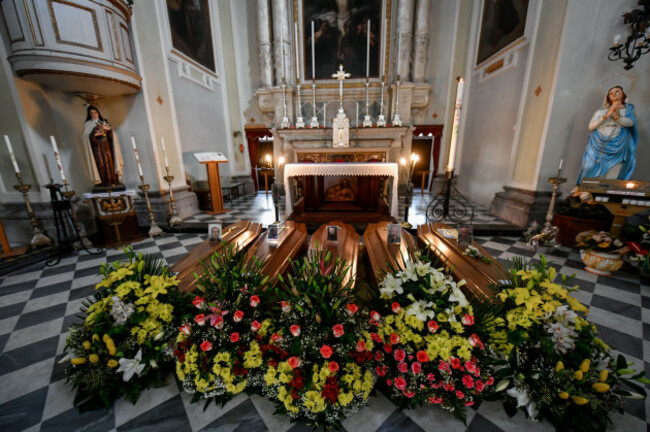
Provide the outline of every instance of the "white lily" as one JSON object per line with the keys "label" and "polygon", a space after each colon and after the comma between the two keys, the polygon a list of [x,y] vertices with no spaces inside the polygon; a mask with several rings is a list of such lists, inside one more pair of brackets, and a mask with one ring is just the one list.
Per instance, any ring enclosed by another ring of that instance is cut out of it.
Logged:
{"label": "white lily", "polygon": [[427,274],[432,270],[431,267],[430,263],[425,263],[421,261],[419,261],[415,263],[415,270],[418,275],[422,277],[423,277]]}
{"label": "white lily", "polygon": [[133,359],[129,359],[123,358],[119,359],[119,367],[115,372],[123,372],[123,381],[128,382],[132,378],[135,373],[140,376],[146,364],[141,363],[142,357],[142,353],[140,349],[138,351]]}
{"label": "white lily", "polygon": [[536,418],[539,413],[536,406],[535,402],[531,401],[527,391],[525,390],[519,390],[513,387],[507,390],[506,393],[513,398],[517,399],[517,407],[525,407],[529,415],[532,419],[536,419]]}
{"label": "white lily", "polygon": [[459,288],[455,285],[451,286],[452,292],[449,297],[449,301],[452,302],[456,302],[462,307],[467,307],[469,304],[466,297],[465,296]]}
{"label": "white lily", "polygon": [[406,263],[406,267],[403,271],[397,272],[397,276],[404,282],[409,281],[407,280],[417,281],[417,273],[414,265],[411,261],[407,261]]}
{"label": "white lily", "polygon": [[380,289],[381,297],[384,298],[388,298],[388,299],[392,298],[394,292],[401,294],[403,293],[402,282],[401,280],[394,277],[390,274],[387,274],[382,284],[383,285]]}
{"label": "white lily", "polygon": [[418,300],[413,303],[406,308],[405,313],[408,315],[412,315],[416,317],[420,321],[425,322],[435,317],[435,312],[430,308],[433,306],[433,302],[426,302],[422,300]]}

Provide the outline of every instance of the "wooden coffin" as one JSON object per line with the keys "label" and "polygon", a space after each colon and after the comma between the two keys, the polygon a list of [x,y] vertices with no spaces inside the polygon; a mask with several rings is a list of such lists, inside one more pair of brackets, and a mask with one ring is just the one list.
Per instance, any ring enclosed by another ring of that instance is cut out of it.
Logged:
{"label": "wooden coffin", "polygon": [[196,280],[194,274],[202,274],[202,262],[206,260],[215,252],[219,250],[229,243],[235,245],[235,251],[241,251],[249,245],[258,237],[261,232],[261,224],[248,221],[240,221],[223,229],[222,240],[217,242],[206,239],[171,267],[170,271],[178,272],[177,277],[180,280],[179,287],[182,291],[193,292],[195,288]]}
{"label": "wooden coffin", "polygon": [[404,268],[406,258],[417,250],[417,244],[415,238],[409,233],[405,229],[401,229],[401,239],[400,243],[387,244],[387,237],[388,233],[387,228],[388,222],[385,221],[369,225],[363,235],[364,243],[374,278],[377,283],[381,281],[389,270],[389,267],[395,268]]}
{"label": "wooden coffin", "polygon": [[248,261],[255,256],[263,262],[262,272],[269,277],[269,283],[274,286],[277,282],[277,276],[285,273],[289,266],[289,259],[296,259],[304,250],[308,236],[306,226],[302,224],[291,221],[286,221],[283,229],[279,232],[277,242],[269,242],[266,235],[260,235],[251,246],[247,254]]}
{"label": "wooden coffin", "polygon": [[492,263],[488,264],[479,259],[463,255],[463,251],[458,246],[456,240],[443,237],[437,229],[451,229],[451,226],[438,222],[418,226],[418,238],[446,265],[451,268],[454,277],[458,280],[464,279],[466,283],[463,289],[467,295],[474,297],[487,296],[491,297],[495,294],[488,288],[492,284],[498,284],[499,280],[506,278],[508,273],[504,267],[482,247],[474,241],[473,244],[484,256],[491,259]]}
{"label": "wooden coffin", "polygon": [[[308,253],[318,250],[329,251],[333,261],[338,257],[341,261],[345,260],[346,265],[350,267],[342,284],[347,284],[350,280],[354,281],[356,277],[359,245],[360,236],[351,225],[338,221],[332,221],[320,227],[313,233],[309,243],[309,248]],[[326,230],[327,226],[338,226],[337,237],[337,242],[327,241],[327,234]]]}

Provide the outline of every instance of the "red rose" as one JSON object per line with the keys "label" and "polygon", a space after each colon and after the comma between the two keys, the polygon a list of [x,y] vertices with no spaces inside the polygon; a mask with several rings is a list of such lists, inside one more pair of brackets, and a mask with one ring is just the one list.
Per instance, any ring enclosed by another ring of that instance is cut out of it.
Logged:
{"label": "red rose", "polygon": [[300,366],[301,361],[299,360],[301,359],[296,356],[291,356],[287,361],[289,365],[292,369],[295,369]]}
{"label": "red rose", "polygon": [[204,314],[200,314],[196,315],[194,320],[198,325],[203,326],[205,323],[206,319]]}
{"label": "red rose", "polygon": [[450,372],[450,367],[448,363],[442,360],[440,360],[438,368],[441,372],[442,371]]}
{"label": "red rose", "polygon": [[213,326],[216,328],[220,329],[223,327],[224,321],[223,317],[220,315],[219,315],[214,318],[214,322]]}
{"label": "red rose", "polygon": [[240,336],[238,332],[235,332],[230,335],[230,341],[234,343],[239,341]]}
{"label": "red rose", "polygon": [[334,336],[338,338],[344,335],[344,329],[342,324],[337,324],[332,327]]}
{"label": "red rose", "polygon": [[421,364],[418,362],[413,362],[411,366],[412,371],[414,374],[418,374],[422,372]]}
{"label": "red rose", "polygon": [[379,321],[381,319],[381,315],[376,311],[371,311],[370,315],[372,320],[377,321]]}
{"label": "red rose", "polygon": [[406,389],[406,381],[401,377],[397,377],[395,380],[395,387],[399,390],[403,390],[405,387]]}
{"label": "red rose", "polygon": [[461,363],[459,359],[454,357],[453,356],[450,360],[451,367],[454,369],[458,369],[461,367]]}
{"label": "red rose", "polygon": [[397,366],[398,370],[403,373],[406,373],[408,370],[408,365],[404,362],[399,362]]}
{"label": "red rose", "polygon": [[208,341],[204,341],[200,346],[201,350],[205,352],[211,350],[212,348],[212,344]]}
{"label": "red rose", "polygon": [[415,392],[414,391],[410,391],[406,389],[403,389],[402,391],[405,397],[406,396],[407,398],[411,398],[415,396]]}
{"label": "red rose", "polygon": [[459,390],[457,390],[456,393],[457,398],[459,399],[463,399],[465,397],[464,393]]}
{"label": "red rose", "polygon": [[376,351],[374,355],[377,362],[379,362],[383,361],[384,357],[384,354],[380,351]]}
{"label": "red rose", "polygon": [[464,366],[467,371],[471,373],[475,373],[477,370],[476,364],[471,361],[466,361],[468,362],[465,362]]}
{"label": "red rose", "polygon": [[354,315],[358,310],[358,306],[352,303],[346,305],[347,312],[348,312],[350,316]]}
{"label": "red rose", "polygon": [[436,321],[432,320],[431,320],[427,322],[427,326],[428,330],[432,333],[435,333],[438,329],[439,327]]}
{"label": "red rose", "polygon": [[386,366],[376,366],[376,374],[381,377],[385,376],[386,372],[385,367],[387,370]]}
{"label": "red rose", "polygon": [[486,382],[486,385],[490,386],[493,385],[494,381],[494,379],[491,375]]}
{"label": "red rose", "polygon": [[193,299],[192,304],[198,308],[202,306],[205,301],[205,299],[201,297],[197,296],[196,296],[194,300]]}
{"label": "red rose", "polygon": [[448,383],[444,384],[444,389],[447,391],[453,391],[455,390],[455,386],[454,383]]}
{"label": "red rose", "polygon": [[390,343],[393,345],[398,344],[400,341],[400,337],[396,333],[392,333],[390,336]]}
{"label": "red rose", "polygon": [[462,380],[462,381],[465,386],[466,387],[470,389],[474,387],[474,382],[473,378],[469,375],[463,375]]}
{"label": "red rose", "polygon": [[387,378],[386,383],[389,387],[392,386],[392,381],[391,379],[388,379]]}
{"label": "red rose", "polygon": [[292,325],[290,328],[290,330],[291,334],[295,337],[299,336],[301,332],[301,329],[299,325]]}
{"label": "red rose", "polygon": [[398,302],[393,302],[391,306],[393,313],[398,314],[401,308]]}
{"label": "red rose", "polygon": [[333,353],[333,349],[329,346],[328,345],[324,345],[320,348],[320,352],[322,356],[326,359],[330,358]]}
{"label": "red rose", "polygon": [[386,353],[390,353],[392,350],[392,346],[389,344],[384,344],[383,348]]}
{"label": "red rose", "polygon": [[403,350],[397,349],[399,350],[395,350],[394,355],[395,360],[399,362],[401,362],[405,360],[406,356],[405,352]]}
{"label": "red rose", "polygon": [[466,314],[462,317],[461,321],[464,325],[469,326],[473,325],[474,323],[474,318],[472,315]]}
{"label": "red rose", "polygon": [[244,315],[244,312],[240,310],[238,310],[234,313],[233,317],[233,321],[235,322],[239,322],[243,319]]}
{"label": "red rose", "polygon": [[271,337],[271,341],[275,342],[280,341],[283,339],[282,335],[278,334],[279,333],[274,333]]}
{"label": "red rose", "polygon": [[468,401],[464,402],[465,406],[469,406],[467,407],[474,405],[475,402],[473,401]]}
{"label": "red rose", "polygon": [[430,381],[435,381],[435,375],[433,373],[429,373],[428,375],[427,373],[427,380]]}
{"label": "red rose", "polygon": [[191,329],[188,323],[184,324],[180,327],[179,331],[189,336]]}
{"label": "red rose", "polygon": [[256,332],[261,328],[261,324],[256,320],[251,323],[251,329],[255,332]]}
{"label": "red rose", "polygon": [[485,384],[480,380],[476,380],[474,384],[475,385],[475,389],[479,392],[482,392],[485,388]]}
{"label": "red rose", "polygon": [[442,397],[436,396],[435,397],[431,397],[429,400],[429,403],[434,404],[440,404],[442,401]]}
{"label": "red rose", "polygon": [[357,352],[362,352],[366,351],[366,346],[365,341],[361,340],[360,340],[357,342],[356,349]]}
{"label": "red rose", "polygon": [[336,372],[339,370],[339,366],[337,362],[333,361],[330,361],[328,365],[330,371],[332,372]]}
{"label": "red rose", "polygon": [[289,302],[287,301],[282,301],[281,304],[281,311],[287,313],[291,311],[291,306]]}
{"label": "red rose", "polygon": [[429,360],[428,354],[425,351],[421,350],[417,352],[416,356],[418,361],[422,363],[428,362]]}
{"label": "red rose", "polygon": [[250,303],[251,307],[255,308],[256,307],[260,304],[260,300],[258,296],[257,295],[253,295],[250,299]]}
{"label": "red rose", "polygon": [[468,337],[468,342],[469,342],[471,346],[480,346],[478,347],[482,350],[484,349],[484,345],[480,339],[476,334],[473,334]]}

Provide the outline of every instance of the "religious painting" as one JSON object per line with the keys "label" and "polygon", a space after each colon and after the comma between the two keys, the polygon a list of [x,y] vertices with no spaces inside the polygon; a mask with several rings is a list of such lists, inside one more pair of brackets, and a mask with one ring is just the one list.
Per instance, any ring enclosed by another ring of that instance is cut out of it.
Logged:
{"label": "religious painting", "polygon": [[325,177],[324,179],[325,201],[332,202],[349,202],[357,200],[357,177]]}
{"label": "religious painting", "polygon": [[[368,72],[370,78],[380,77],[380,49],[385,32],[382,27],[382,0],[302,0],[303,21],[302,26],[305,79],[330,79],[342,63],[345,71],[350,73],[352,78],[365,78]],[[368,43],[368,34],[370,39],[369,57],[367,54]],[[312,39],[315,56],[312,64]],[[312,36],[312,21],[313,23],[313,39]]]}
{"label": "religious painting", "polygon": [[215,71],[215,63],[213,45],[210,21],[210,13],[208,5],[208,0],[167,0],[167,6],[171,36],[173,48],[211,71]]}
{"label": "religious painting", "polygon": [[484,0],[477,58],[477,64],[480,64],[520,38],[524,35],[525,26],[528,8],[529,0]]}

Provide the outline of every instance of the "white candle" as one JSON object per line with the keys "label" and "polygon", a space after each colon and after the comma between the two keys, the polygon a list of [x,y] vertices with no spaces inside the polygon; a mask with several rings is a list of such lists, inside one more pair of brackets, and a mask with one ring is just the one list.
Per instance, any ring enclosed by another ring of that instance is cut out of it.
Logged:
{"label": "white candle", "polygon": [[380,56],[381,62],[381,66],[382,74],[384,69],[385,63],[385,57],[384,55],[386,47],[386,42],[387,44],[386,38],[387,20],[385,17],[383,24],[383,26],[381,30],[381,51]]}
{"label": "white candle", "polygon": [[400,73],[400,57],[401,51],[400,40],[400,36],[398,33],[397,43],[398,47],[397,56],[397,74],[399,77]]}
{"label": "white candle", "polygon": [[315,49],[314,28],[314,21],[311,21],[311,47],[312,75],[312,79],[315,80]]}
{"label": "white candle", "polygon": [[297,22],[294,23],[295,43],[295,47],[296,55],[295,59],[296,65],[296,82],[299,82],[300,78],[299,56],[299,46],[298,33],[298,29]]}
{"label": "white candle", "polygon": [[562,168],[563,164],[563,157],[560,161],[558,170],[559,172]]}
{"label": "white candle", "polygon": [[325,128],[327,127],[326,118],[326,102],[323,102],[323,124]]}
{"label": "white candle", "polygon": [[383,107],[384,97],[384,83],[383,78],[382,76],[381,89],[381,96],[380,107],[380,111]]}
{"label": "white candle", "polygon": [[356,126],[358,129],[359,125],[359,104],[357,101],[356,106]]}
{"label": "white candle", "polygon": [[56,144],[55,138],[52,136],[50,136],[51,143],[53,147],[55,157],[57,165],[61,178],[64,183],[66,182],[66,178],[61,162],[58,148]]}
{"label": "white candle", "polygon": [[281,33],[280,44],[281,66],[282,66],[282,75],[285,81],[286,81],[286,70],[284,53],[283,44],[283,36]]}
{"label": "white candle", "polygon": [[140,176],[143,177],[143,173],[142,168],[140,162],[139,156],[134,137],[133,136],[131,137],[134,153],[137,164],[138,170]]}
{"label": "white candle", "polygon": [[452,133],[450,145],[450,150],[448,163],[447,170],[453,170],[455,165],[455,158],[458,135],[458,131],[460,120],[462,102],[464,86],[464,79],[460,78],[458,82],[456,104],[452,129]]}
{"label": "white candle", "polygon": [[4,135],[4,139],[11,159],[14,169],[16,174],[20,174],[19,166],[18,165],[9,139],[7,135]]}
{"label": "white candle", "polygon": [[368,19],[367,24],[367,56],[366,73],[366,77],[369,77],[369,65],[370,45],[370,37],[371,21],[372,20]]}
{"label": "white candle", "polygon": [[166,154],[165,144],[164,139],[164,137],[161,137],[161,145],[164,159],[165,167],[168,168],[169,166]]}

